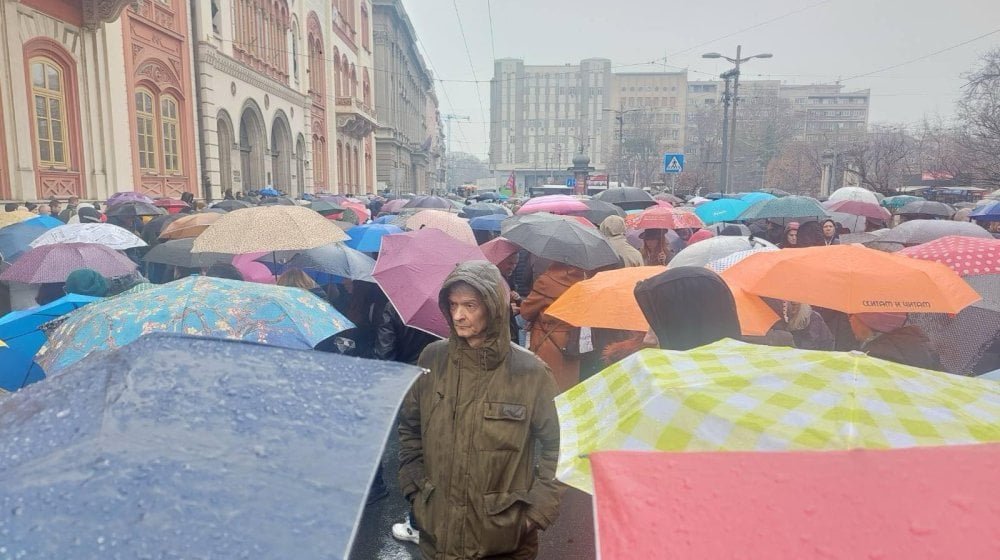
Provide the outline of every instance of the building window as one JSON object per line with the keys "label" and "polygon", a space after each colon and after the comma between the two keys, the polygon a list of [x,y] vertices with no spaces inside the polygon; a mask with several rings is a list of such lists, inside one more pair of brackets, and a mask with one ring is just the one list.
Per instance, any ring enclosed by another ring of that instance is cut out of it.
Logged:
{"label": "building window", "polygon": [[141,89],[136,92],[135,99],[137,146],[140,170],[146,172],[153,172],[157,171],[156,160],[156,152],[154,131],[155,127],[155,118],[153,98],[152,94],[146,90]]}
{"label": "building window", "polygon": [[370,51],[370,31],[369,16],[367,8],[363,3],[361,10],[361,24],[362,44],[363,48]]}
{"label": "building window", "polygon": [[180,158],[178,144],[178,105],[175,99],[169,96],[163,96],[161,99],[161,115],[162,141],[164,157],[164,171],[168,174],[179,174],[181,170]]}
{"label": "building window", "polygon": [[34,58],[30,62],[32,81],[32,91],[34,103],[38,163],[51,166],[68,167],[70,162],[67,143],[65,82],[62,70],[54,61],[46,58]]}

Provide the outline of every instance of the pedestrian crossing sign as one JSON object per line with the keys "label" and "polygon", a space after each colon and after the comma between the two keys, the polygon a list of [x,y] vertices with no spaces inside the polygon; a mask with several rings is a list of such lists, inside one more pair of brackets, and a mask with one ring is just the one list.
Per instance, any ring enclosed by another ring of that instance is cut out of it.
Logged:
{"label": "pedestrian crossing sign", "polygon": [[684,154],[678,153],[667,153],[664,157],[664,173],[673,174],[681,173],[683,171],[684,161]]}

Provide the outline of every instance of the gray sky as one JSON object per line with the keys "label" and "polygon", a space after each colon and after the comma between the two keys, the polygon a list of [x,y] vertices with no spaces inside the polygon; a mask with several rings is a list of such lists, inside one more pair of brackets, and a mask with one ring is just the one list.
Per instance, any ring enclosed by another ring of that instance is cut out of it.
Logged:
{"label": "gray sky", "polygon": [[[451,148],[485,157],[488,152],[489,88],[494,56],[523,58],[527,64],[564,64],[590,57],[610,58],[617,71],[654,71],[688,69],[689,80],[708,79],[728,69],[728,63],[700,58],[701,53],[715,51],[734,57],[736,45],[742,43],[744,55],[771,52],[775,58],[755,60],[743,67],[743,79],[776,79],[795,84],[829,82],[844,78],[845,89],[872,88],[871,122],[918,122],[925,117],[950,119],[963,82],[960,75],[970,69],[983,52],[1000,45],[1000,0],[786,0],[666,2],[655,0],[404,0],[423,51],[440,82],[435,85],[443,112],[470,116],[471,122],[454,122]],[[905,65],[861,77],[852,78],[921,57],[995,31],[991,35]],[[469,46],[467,52],[456,12],[456,4]],[[478,85],[459,81],[481,79]]]}

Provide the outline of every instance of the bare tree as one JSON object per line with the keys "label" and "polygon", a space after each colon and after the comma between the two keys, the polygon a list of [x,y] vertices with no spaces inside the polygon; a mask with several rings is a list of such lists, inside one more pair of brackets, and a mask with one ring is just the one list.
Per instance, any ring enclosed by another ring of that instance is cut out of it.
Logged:
{"label": "bare tree", "polygon": [[716,189],[718,185],[719,162],[721,157],[722,107],[718,103],[694,108],[688,111],[685,135],[685,170],[678,178],[678,186],[689,190],[692,194],[703,191],[708,192]]}
{"label": "bare tree", "polygon": [[785,190],[794,194],[800,194],[814,196],[819,193],[821,173],[820,156],[821,150],[819,145],[804,141],[794,141],[786,144],[778,155],[769,161],[766,171],[766,182],[768,186]]}
{"label": "bare tree", "polygon": [[842,152],[848,171],[860,186],[889,196],[903,185],[903,179],[908,169],[907,164],[914,152],[915,143],[902,126],[877,125]]}
{"label": "bare tree", "polygon": [[478,179],[488,177],[490,174],[489,168],[487,164],[474,155],[462,152],[449,152],[447,162],[449,187],[452,188],[468,183],[473,183]]}
{"label": "bare tree", "polygon": [[979,67],[964,76],[968,81],[964,88],[964,93],[958,104],[958,114],[963,126],[960,143],[970,159],[971,170],[977,180],[992,186],[1000,185],[1000,48],[995,48],[981,58]]}

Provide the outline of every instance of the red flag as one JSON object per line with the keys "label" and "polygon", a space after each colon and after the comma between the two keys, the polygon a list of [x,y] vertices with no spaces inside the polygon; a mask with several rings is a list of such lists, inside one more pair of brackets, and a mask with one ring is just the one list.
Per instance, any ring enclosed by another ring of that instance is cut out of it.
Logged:
{"label": "red flag", "polygon": [[1000,445],[985,444],[881,450],[781,452],[598,452],[590,455],[594,479],[598,554],[603,560],[681,558],[889,558],[926,559],[942,556],[952,558],[1000,558],[1000,508],[1000,487],[995,483],[1000,461]]}
{"label": "red flag", "polygon": [[506,188],[510,190],[512,196],[516,196],[517,185],[516,184],[516,178],[513,169],[506,183]]}

